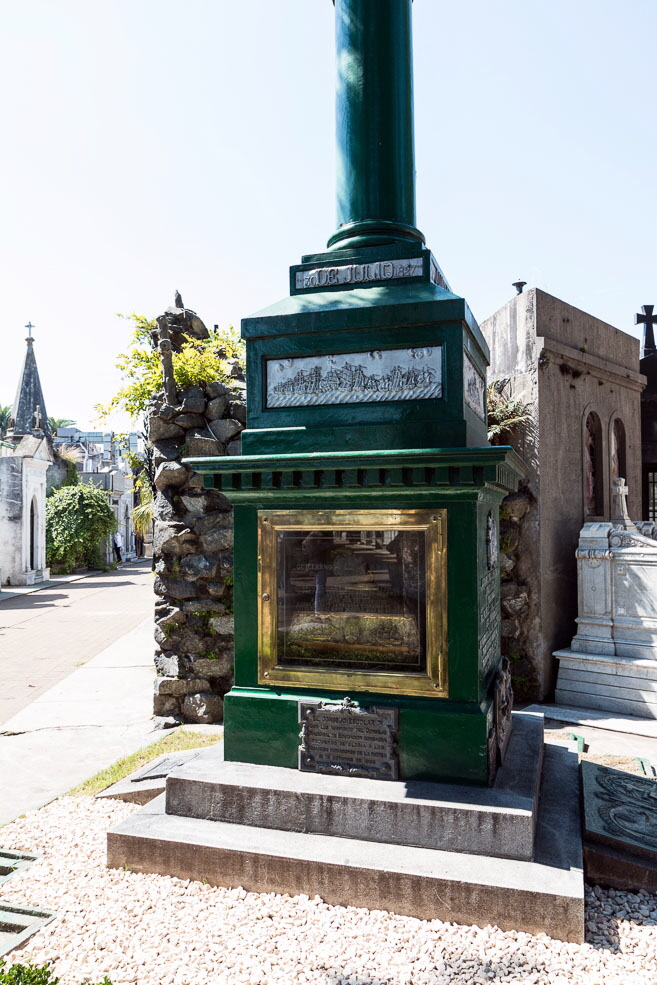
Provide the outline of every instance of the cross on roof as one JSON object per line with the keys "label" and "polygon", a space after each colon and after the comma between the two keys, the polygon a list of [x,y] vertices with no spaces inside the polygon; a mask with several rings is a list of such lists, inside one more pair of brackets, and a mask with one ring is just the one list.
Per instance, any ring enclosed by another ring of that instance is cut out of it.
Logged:
{"label": "cross on roof", "polygon": [[33,340],[32,334],[32,330],[35,326],[29,321],[25,326],[25,327],[28,331],[28,336],[26,340],[29,344],[31,344]]}
{"label": "cross on roof", "polygon": [[643,356],[651,355],[657,352],[657,348],[655,344],[654,327],[657,323],[657,316],[653,315],[654,305],[643,305],[642,310],[643,314],[635,313],[635,324],[644,324]]}

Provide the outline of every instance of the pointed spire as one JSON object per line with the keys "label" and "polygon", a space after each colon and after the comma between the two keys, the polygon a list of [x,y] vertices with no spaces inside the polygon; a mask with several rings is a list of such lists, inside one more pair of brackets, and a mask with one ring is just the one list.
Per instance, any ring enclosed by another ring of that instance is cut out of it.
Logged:
{"label": "pointed spire", "polygon": [[34,352],[34,340],[32,336],[33,325],[29,321],[26,327],[29,333],[26,338],[27,348],[21,376],[17,390],[7,434],[7,438],[18,438],[35,432],[49,435],[50,431],[46,409]]}

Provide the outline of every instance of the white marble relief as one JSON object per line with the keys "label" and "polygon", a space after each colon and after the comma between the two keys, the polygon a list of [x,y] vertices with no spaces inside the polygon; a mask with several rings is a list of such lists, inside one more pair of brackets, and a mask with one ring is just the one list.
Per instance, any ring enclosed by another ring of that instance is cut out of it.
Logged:
{"label": "white marble relief", "polygon": [[266,371],[268,408],[437,398],[442,396],[442,351],[440,346],[330,354],[331,355],[267,360]]}
{"label": "white marble relief", "polygon": [[465,403],[480,419],[485,421],[486,417],[485,410],[485,379],[477,369],[465,350],[464,351],[463,375],[464,381],[464,391]]}

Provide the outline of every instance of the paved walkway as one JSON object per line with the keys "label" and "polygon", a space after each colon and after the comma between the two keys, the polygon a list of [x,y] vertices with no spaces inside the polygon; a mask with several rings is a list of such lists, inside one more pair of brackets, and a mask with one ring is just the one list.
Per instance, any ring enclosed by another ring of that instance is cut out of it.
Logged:
{"label": "paved walkway", "polygon": [[152,726],[153,647],[152,628],[152,578],[149,561],[140,561],[108,573],[96,574],[72,583],[46,587],[40,591],[0,601],[0,669],[4,689],[0,697],[0,825],[51,800],[118,759],[162,737]]}
{"label": "paved walkway", "polygon": [[133,629],[153,612],[153,581],[150,558],[105,573],[99,572],[74,580],[55,580],[39,590],[5,597],[4,591],[0,596],[0,730],[7,720],[77,668]]}

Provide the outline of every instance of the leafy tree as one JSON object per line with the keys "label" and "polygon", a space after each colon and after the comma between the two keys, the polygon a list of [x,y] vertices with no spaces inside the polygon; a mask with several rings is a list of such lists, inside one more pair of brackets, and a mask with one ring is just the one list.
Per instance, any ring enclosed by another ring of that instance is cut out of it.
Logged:
{"label": "leafy tree", "polygon": [[0,435],[5,433],[11,416],[11,407],[8,405],[0,405]]}
{"label": "leafy tree", "polygon": [[100,551],[100,545],[116,528],[116,521],[104,491],[91,484],[81,483],[74,485],[64,486],[54,491],[46,503],[46,545],[47,563],[67,573],[78,566],[104,567],[105,563]]}
{"label": "leafy tree", "polygon": [[51,433],[54,435],[59,427],[68,427],[76,424],[74,420],[62,418],[56,418],[49,416],[48,421],[50,428]]}
{"label": "leafy tree", "polygon": [[[97,419],[103,423],[114,410],[126,412],[133,419],[144,413],[154,395],[163,388],[161,361],[158,349],[153,347],[152,338],[157,326],[155,321],[134,313],[127,317],[135,326],[128,351],[118,357],[117,366],[122,374],[124,384],[107,405],[96,404]],[[181,352],[173,352],[173,367],[175,383],[180,388],[216,381],[230,382],[228,359],[237,357],[243,359],[245,346],[231,326],[226,330],[210,329],[208,338],[203,340],[188,338],[182,343]]]}

